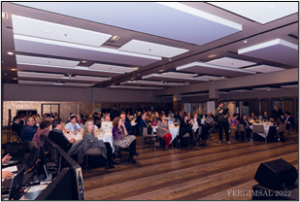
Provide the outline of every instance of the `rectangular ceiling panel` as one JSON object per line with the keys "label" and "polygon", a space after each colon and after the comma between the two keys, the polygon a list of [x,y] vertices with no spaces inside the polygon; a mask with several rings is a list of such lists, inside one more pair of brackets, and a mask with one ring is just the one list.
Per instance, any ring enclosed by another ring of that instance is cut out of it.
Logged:
{"label": "rectangular ceiling panel", "polygon": [[298,12],[298,2],[273,2],[268,1],[264,2],[207,2],[209,3],[226,10],[247,18],[263,24],[273,21]]}
{"label": "rectangular ceiling panel", "polygon": [[160,74],[163,76],[171,77],[186,78],[191,78],[197,76],[198,74],[185,73],[177,72],[167,72]]}
{"label": "rectangular ceiling panel", "polygon": [[14,34],[14,42],[16,51],[54,56],[62,57],[75,58],[79,58],[83,60],[88,60],[104,62],[108,62],[117,64],[121,64],[139,66],[145,66],[158,61],[161,60],[161,57],[151,56],[133,53],[126,52],[115,49],[102,47],[98,48],[68,43],[36,38]]}
{"label": "rectangular ceiling panel", "polygon": [[48,65],[60,66],[71,67],[75,67],[78,63],[79,65],[80,61],[76,61],[68,60],[58,59],[42,57],[31,56],[23,55],[16,55],[16,62],[19,63],[37,64]]}
{"label": "rectangular ceiling panel", "polygon": [[89,81],[94,82],[99,82],[106,81],[111,79],[109,76],[108,78],[102,77],[97,77],[83,76],[79,76],[77,75],[73,77],[73,80]]}
{"label": "rectangular ceiling panel", "polygon": [[133,86],[129,86],[115,85],[111,85],[113,86],[109,86],[105,88],[115,88],[130,89],[145,90],[160,90],[165,88],[161,87],[149,87]]}
{"label": "rectangular ceiling panel", "polygon": [[78,28],[49,22],[21,16],[12,15],[13,33],[40,38],[71,43],[85,45],[90,46],[99,47],[112,37],[112,35],[97,32]]}
{"label": "rectangular ceiling panel", "polygon": [[131,41],[122,46],[119,50],[123,51],[139,53],[149,55],[159,56],[162,57],[171,58],[184,53],[188,52],[190,50],[185,49],[168,46],[144,41],[135,40],[131,40]]}
{"label": "rectangular ceiling panel", "polygon": [[45,78],[49,79],[47,78],[59,79],[63,78],[64,74],[54,74],[44,73],[28,72],[18,71],[17,73],[18,77],[34,78]]}
{"label": "rectangular ceiling panel", "polygon": [[227,79],[225,77],[221,77],[213,76],[206,75],[197,77],[196,78],[208,80],[212,81],[213,80],[220,80]]}
{"label": "rectangular ceiling panel", "polygon": [[[17,4],[43,10],[60,14],[74,17],[109,25],[162,37],[193,44],[202,45],[225,37],[238,32],[242,30],[242,25],[236,23],[228,20],[176,2],[99,2],[15,2]],[[99,8],[101,8],[101,12],[99,12]]]}
{"label": "rectangular ceiling panel", "polygon": [[200,62],[194,62],[188,64],[177,67],[176,70],[178,70],[196,73],[213,75],[229,77],[235,77],[251,75],[257,73],[250,71],[248,71],[241,69],[232,68],[220,66],[208,64]]}
{"label": "rectangular ceiling panel", "polygon": [[56,83],[54,82],[39,81],[32,81],[22,80],[18,80],[18,83],[21,84],[36,85],[53,85]]}
{"label": "rectangular ceiling panel", "polygon": [[153,80],[165,81],[180,82],[185,82],[194,83],[204,81],[209,81],[205,79],[191,78],[174,77],[172,77],[159,74],[151,74],[149,75],[143,76],[142,79]]}
{"label": "rectangular ceiling panel", "polygon": [[244,69],[247,70],[257,72],[264,73],[268,73],[280,71],[286,70],[287,69],[272,66],[266,65],[258,65],[260,66],[256,66],[247,68]]}
{"label": "rectangular ceiling panel", "polygon": [[234,68],[239,68],[252,65],[255,65],[256,63],[251,62],[243,60],[232,58],[226,57],[222,57],[224,58],[221,58],[207,62],[205,63],[209,64],[222,66]]}
{"label": "rectangular ceiling panel", "polygon": [[118,72],[128,73],[138,70],[138,68],[135,68],[125,67],[113,65],[99,64],[96,63],[92,65],[88,68],[90,69],[101,70],[105,71]]}
{"label": "rectangular ceiling panel", "polygon": [[241,54],[253,57],[276,62],[293,66],[294,67],[298,67],[298,57],[299,59],[298,50],[298,45],[285,41],[281,39],[277,39],[269,41],[263,43],[252,46],[238,50],[238,54]]}

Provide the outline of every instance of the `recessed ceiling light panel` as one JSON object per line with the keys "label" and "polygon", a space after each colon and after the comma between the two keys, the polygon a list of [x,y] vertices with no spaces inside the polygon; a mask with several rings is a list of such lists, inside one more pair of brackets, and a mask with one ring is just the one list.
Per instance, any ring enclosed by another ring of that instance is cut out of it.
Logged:
{"label": "recessed ceiling light panel", "polygon": [[205,63],[209,64],[223,66],[234,68],[239,68],[252,65],[255,65],[256,63],[251,62],[243,60],[232,58],[226,57],[222,57],[224,58],[221,58],[207,62]]}
{"label": "recessed ceiling light panel", "polygon": [[96,63],[94,64],[88,68],[90,69],[101,70],[105,71],[118,72],[128,73],[138,70],[138,68],[125,67],[113,65],[99,64]]}
{"label": "recessed ceiling light panel", "polygon": [[197,76],[198,74],[185,73],[177,72],[164,72],[166,73],[162,73],[161,75],[170,77],[174,77],[187,78],[191,78]]}
{"label": "recessed ceiling light panel", "polygon": [[58,74],[42,73],[30,72],[18,71],[17,73],[18,77],[22,77],[35,78],[41,78],[58,79],[63,78],[64,74]]}
{"label": "recessed ceiling light panel", "polygon": [[216,6],[226,10],[247,18],[260,23],[263,24],[279,19],[284,17],[298,12],[298,2],[271,2],[267,1],[265,2],[207,2],[209,3]]}
{"label": "recessed ceiling light panel", "polygon": [[51,58],[39,57],[34,56],[20,55],[16,55],[16,59],[17,63],[21,63],[36,64],[48,65],[61,66],[70,67],[74,67],[81,62],[79,61],[68,60],[58,59]]}
{"label": "recessed ceiling light panel", "polygon": [[227,79],[225,77],[211,76],[207,75],[203,75],[203,76],[196,77],[196,78],[200,79],[211,80],[209,81],[214,80],[220,80]]}
{"label": "recessed ceiling light panel", "polygon": [[159,44],[142,41],[136,40],[132,40],[118,49],[122,51],[132,52],[149,55],[152,55],[162,57],[171,58],[184,53],[188,52],[190,50],[180,48],[163,45]]}
{"label": "recessed ceiling light panel", "polygon": [[265,73],[269,73],[273,72],[282,71],[286,69],[267,65],[258,65],[260,66],[256,66],[247,68],[244,69],[247,70],[256,72]]}
{"label": "recessed ceiling light panel", "polygon": [[88,46],[99,47],[112,37],[112,35],[97,32],[83,29],[64,25],[30,18],[14,15],[12,15],[13,31],[15,34],[19,34],[23,35],[52,40],[84,45]]}
{"label": "recessed ceiling light panel", "polygon": [[21,84],[36,85],[53,85],[56,83],[54,82],[39,81],[34,81],[22,80],[18,80],[18,83]]}
{"label": "recessed ceiling light panel", "polygon": [[83,76],[74,76],[73,79],[74,80],[91,81],[89,82],[99,82],[106,81],[112,79],[109,77],[99,77]]}

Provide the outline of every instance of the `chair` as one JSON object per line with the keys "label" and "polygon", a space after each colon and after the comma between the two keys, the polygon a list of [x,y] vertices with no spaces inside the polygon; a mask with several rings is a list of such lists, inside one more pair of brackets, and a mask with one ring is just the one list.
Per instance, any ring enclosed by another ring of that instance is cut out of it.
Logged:
{"label": "chair", "polygon": [[157,127],[156,132],[156,137],[157,135],[159,142],[160,140],[160,145],[163,145],[164,137],[163,139],[164,134],[163,136],[161,129],[158,129]]}
{"label": "chair", "polygon": [[267,135],[264,129],[264,126],[262,125],[253,125],[253,127],[252,134],[256,133],[263,137],[261,134],[263,133],[264,135],[266,145],[267,143]]}
{"label": "chair", "polygon": [[38,150],[37,142],[35,141],[28,141],[28,146],[30,150],[31,151],[33,147],[37,148]]}
{"label": "chair", "polygon": [[199,147],[200,145],[200,139],[202,132],[202,126],[199,126],[198,131],[198,133],[196,135],[196,140],[199,140]]}
{"label": "chair", "polygon": [[[284,124],[279,124],[278,133],[278,141],[280,141],[280,134],[284,134],[286,131],[286,125]],[[288,133],[288,136],[290,136],[290,133]]]}
{"label": "chair", "polygon": [[[181,137],[184,138],[188,138],[189,143],[190,141],[190,137],[189,133],[187,133]],[[178,143],[179,145],[179,150],[180,148],[180,140],[179,135],[178,133],[177,140],[178,138],[177,144],[177,149],[178,147]]]}
{"label": "chair", "polygon": [[246,132],[245,128],[243,124],[239,124],[238,129],[240,136],[242,132],[243,134],[244,132],[244,142],[246,142]]}
{"label": "chair", "polygon": [[[102,155],[101,151],[96,147],[97,148],[90,148],[85,151],[84,150],[84,154],[86,157],[86,168],[88,168],[88,156],[98,156]],[[106,174],[108,170],[109,172],[109,169],[104,166],[105,174]]]}
{"label": "chair", "polygon": [[270,126],[269,129],[268,136],[267,134],[268,138],[271,138],[275,136],[276,134],[276,137],[278,133],[277,132],[277,127],[275,126]]}
{"label": "chair", "polygon": [[150,135],[149,136],[148,131],[146,127],[145,128],[144,126],[142,135],[141,140],[141,147],[143,143],[143,140],[146,138],[153,138],[153,139],[154,149],[156,145],[155,146],[156,139],[156,135],[153,134],[153,130],[152,129],[152,134]]}

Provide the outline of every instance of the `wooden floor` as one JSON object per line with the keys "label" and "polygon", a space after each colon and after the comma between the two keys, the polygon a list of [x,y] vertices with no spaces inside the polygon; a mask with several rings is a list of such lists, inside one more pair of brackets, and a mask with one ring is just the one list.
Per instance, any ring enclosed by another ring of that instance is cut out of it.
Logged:
{"label": "wooden floor", "polygon": [[235,140],[231,137],[232,145],[227,145],[226,143],[218,144],[217,134],[212,134],[214,140],[210,142],[207,147],[198,147],[194,150],[186,148],[165,150],[157,146],[155,150],[148,144],[144,144],[142,149],[138,144],[138,151],[141,155],[135,159],[139,162],[135,165],[129,164],[125,162],[115,166],[116,168],[111,170],[105,176],[103,168],[83,170],[85,197],[86,200],[251,200],[251,196],[232,196],[227,193],[231,190],[252,190],[252,186],[257,184],[254,178],[255,173],[261,162],[282,158],[289,162],[298,169],[298,135],[295,130],[292,134],[292,141],[280,142],[274,142],[266,144],[262,141],[248,142],[246,143]]}

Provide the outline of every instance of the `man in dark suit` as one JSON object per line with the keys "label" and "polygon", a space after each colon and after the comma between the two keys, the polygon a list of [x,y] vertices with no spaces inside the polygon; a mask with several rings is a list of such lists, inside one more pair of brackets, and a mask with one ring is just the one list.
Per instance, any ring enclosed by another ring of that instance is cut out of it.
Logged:
{"label": "man in dark suit", "polygon": [[13,123],[11,129],[17,133],[19,137],[21,137],[22,125],[20,125],[20,121],[19,117],[15,116],[13,119]]}
{"label": "man in dark suit", "polygon": [[201,119],[206,119],[207,115],[204,110],[203,110],[199,117]]}
{"label": "man in dark suit", "polygon": [[288,111],[287,110],[284,114],[285,118],[285,121],[284,121],[286,124],[286,130],[289,131],[291,126],[294,126],[295,124],[294,118],[290,116],[290,112]]}
{"label": "man in dark suit", "polygon": [[69,141],[65,136],[62,131],[63,129],[63,124],[61,120],[54,120],[52,124],[52,128],[53,128],[49,133],[48,138],[58,145],[67,153],[68,151],[72,146],[75,142],[76,140],[73,138]]}
{"label": "man in dark suit", "polygon": [[284,119],[284,115],[281,109],[280,109],[276,106],[274,106],[274,109],[272,113],[272,117],[274,118],[275,122],[279,122],[283,120]]}
{"label": "man in dark suit", "polygon": [[117,112],[117,108],[115,104],[113,107],[113,109],[110,114],[111,121],[115,120],[113,119],[120,116],[120,112],[118,110]]}
{"label": "man in dark suit", "polygon": [[31,117],[26,120],[26,125],[22,128],[21,135],[22,142],[25,142],[32,141],[32,140],[34,136],[37,131],[37,128],[35,126],[35,122],[33,118]]}
{"label": "man in dark suit", "polygon": [[146,114],[142,114],[141,119],[139,123],[140,129],[141,127],[141,133],[143,133],[143,128],[145,128],[145,127],[149,130],[147,130],[149,135],[150,134],[152,133],[152,129],[151,125],[146,122]]}

